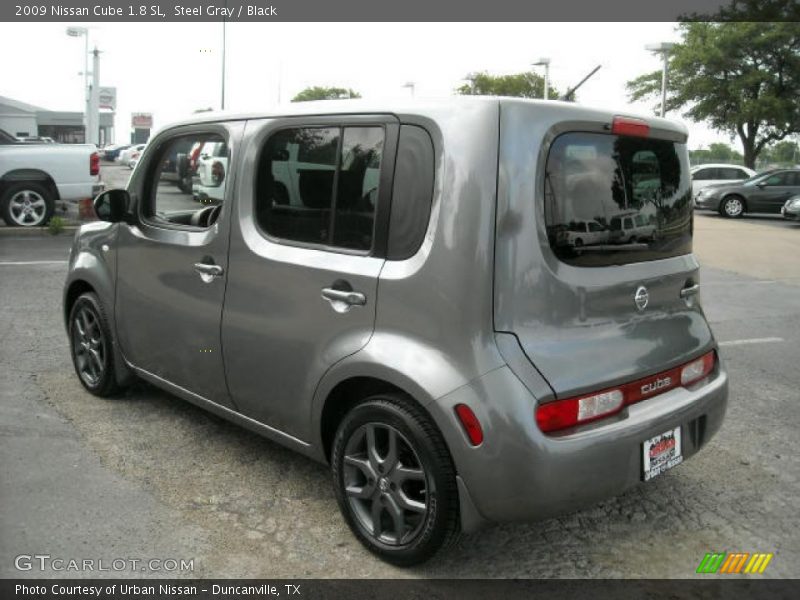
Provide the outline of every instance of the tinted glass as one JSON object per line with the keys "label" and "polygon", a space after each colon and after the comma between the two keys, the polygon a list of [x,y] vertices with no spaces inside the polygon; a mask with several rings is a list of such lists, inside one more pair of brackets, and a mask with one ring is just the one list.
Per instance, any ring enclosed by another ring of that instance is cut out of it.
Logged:
{"label": "tinted glass", "polygon": [[[659,259],[691,253],[692,216],[691,195],[688,161],[685,145],[663,140],[590,133],[568,133],[558,137],[551,147],[547,161],[545,179],[545,218],[549,243],[557,256],[563,261],[578,266],[601,266]],[[587,222],[602,226],[602,231],[593,231],[591,235],[584,234]]]}
{"label": "tinted glass", "polygon": [[390,225],[387,257],[392,260],[401,260],[413,256],[421,246],[429,224],[433,195],[435,168],[435,154],[432,140],[428,133],[420,127],[409,125],[402,125],[400,130],[392,194]]}
{"label": "tinted glass", "polygon": [[329,245],[356,250],[369,250],[372,246],[384,134],[382,127],[349,127],[345,128],[305,128],[280,131],[270,137],[265,146],[260,161],[256,203],[256,217],[259,225],[269,235],[289,241]]}
{"label": "tinted glass", "polygon": [[372,243],[375,214],[378,197],[378,190],[383,143],[383,129],[379,127],[354,127],[344,129],[342,141],[342,156],[337,181],[337,192],[335,200],[333,235],[333,246],[359,250],[370,250]]}
{"label": "tinted glass", "polygon": [[258,223],[267,233],[276,237],[300,242],[326,244],[330,237],[330,221],[339,134],[339,128],[305,128],[279,131],[268,140],[262,155],[256,212]]}
{"label": "tinted glass", "polygon": [[769,177],[764,180],[764,183],[768,186],[786,186],[791,185],[791,172],[780,172]]}
{"label": "tinted glass", "polygon": [[[208,227],[219,217],[220,211],[212,211],[213,207],[224,203],[229,160],[227,143],[218,134],[196,134],[169,139],[163,148],[158,149],[158,159],[148,167],[154,193],[144,205],[146,216],[155,220],[175,224]],[[205,151],[190,159],[191,149],[200,145]],[[141,150],[134,149],[133,155]]]}
{"label": "tinted glass", "polygon": [[747,177],[741,170],[733,168],[718,168],[719,174],[719,179],[726,180],[734,180],[743,179]]}
{"label": "tinted glass", "polygon": [[698,181],[710,180],[715,179],[715,169],[711,168],[702,168],[704,169],[699,169],[692,175],[692,179]]}

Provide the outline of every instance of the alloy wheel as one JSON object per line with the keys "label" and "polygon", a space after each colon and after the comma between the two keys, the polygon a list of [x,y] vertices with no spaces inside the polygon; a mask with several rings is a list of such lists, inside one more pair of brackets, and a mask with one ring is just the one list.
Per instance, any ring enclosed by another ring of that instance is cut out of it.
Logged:
{"label": "alloy wheel", "polygon": [[379,542],[391,546],[403,546],[413,541],[422,531],[430,511],[431,479],[427,474],[415,450],[407,438],[395,428],[385,423],[367,423],[354,431],[345,445],[343,465],[343,477],[344,489],[348,504],[360,528],[369,536]]}
{"label": "alloy wheel", "polygon": [[15,194],[9,199],[8,212],[12,220],[19,226],[35,226],[39,225],[44,221],[47,210],[45,199],[41,194],[33,190],[21,190]]}
{"label": "alloy wheel", "polygon": [[725,200],[724,206],[724,210],[727,216],[732,217],[738,217],[743,211],[743,205],[741,199],[734,197],[732,197]]}
{"label": "alloy wheel", "polygon": [[88,386],[93,387],[98,386],[106,370],[106,348],[97,314],[87,306],[83,306],[75,313],[72,328],[72,344],[76,365],[79,375]]}

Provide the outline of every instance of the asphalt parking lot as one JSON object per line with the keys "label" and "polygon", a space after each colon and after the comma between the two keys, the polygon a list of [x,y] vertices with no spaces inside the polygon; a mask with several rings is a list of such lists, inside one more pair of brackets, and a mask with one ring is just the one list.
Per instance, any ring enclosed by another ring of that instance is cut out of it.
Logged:
{"label": "asphalt parking lot", "polygon": [[13,565],[16,555],[41,553],[76,559],[152,558],[195,559],[193,572],[67,573],[71,576],[318,577],[692,577],[705,552],[775,552],[764,577],[797,577],[800,560],[800,534],[795,526],[800,488],[800,459],[796,450],[800,412],[800,226],[768,217],[731,221],[699,212],[695,222],[695,248],[702,265],[702,299],[731,375],[729,413],[721,431],[700,454],[668,474],[587,510],[537,523],[498,526],[461,539],[454,549],[425,566],[404,571],[385,565],[363,550],[339,517],[327,469],[147,385],[138,384],[119,399],[103,400],[86,394],[72,371],[60,308],[69,237],[0,236],[0,337],[0,577],[65,575],[53,571],[20,573]]}

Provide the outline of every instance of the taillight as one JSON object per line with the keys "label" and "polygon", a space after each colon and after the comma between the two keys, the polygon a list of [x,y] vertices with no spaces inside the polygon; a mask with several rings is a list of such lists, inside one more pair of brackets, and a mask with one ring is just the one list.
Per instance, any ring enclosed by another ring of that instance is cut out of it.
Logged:
{"label": "taillight", "polygon": [[617,116],[612,119],[611,131],[613,134],[640,137],[649,137],[650,128],[647,122],[641,119]]}
{"label": "taillight", "polygon": [[466,404],[459,404],[455,406],[455,411],[472,445],[477,446],[481,444],[483,440],[483,433],[481,425],[473,411]]}
{"label": "taillight", "polygon": [[545,403],[538,406],[535,415],[537,424],[544,433],[560,430],[611,416],[621,411],[624,407],[658,395],[680,386],[688,386],[708,376],[713,370],[716,360],[716,353],[712,351],[689,363],[660,373],[612,388],[577,397]]}
{"label": "taillight", "polygon": [[90,175],[95,176],[99,174],[100,170],[100,160],[98,152],[93,152],[90,156]]}
{"label": "taillight", "polygon": [[225,172],[223,164],[218,161],[212,164],[211,174],[212,180],[215,186],[220,185],[223,181],[225,176]]}
{"label": "taillight", "polygon": [[686,386],[690,385],[706,377],[714,369],[715,355],[711,352],[684,366],[681,371],[681,385]]}

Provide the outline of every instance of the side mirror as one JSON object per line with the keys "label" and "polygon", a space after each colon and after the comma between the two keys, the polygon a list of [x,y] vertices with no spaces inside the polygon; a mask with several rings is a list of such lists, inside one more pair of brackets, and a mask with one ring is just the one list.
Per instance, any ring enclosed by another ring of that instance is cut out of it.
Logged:
{"label": "side mirror", "polygon": [[762,181],[756,184],[757,186],[758,187],[762,189],[767,186],[767,183],[764,181]]}
{"label": "side mirror", "polygon": [[126,189],[111,189],[100,193],[95,199],[93,203],[96,216],[101,220],[113,223],[124,221],[128,223],[129,217],[130,197]]}

